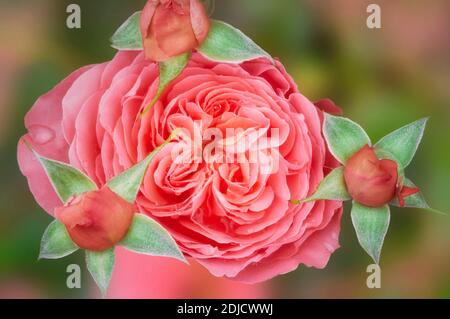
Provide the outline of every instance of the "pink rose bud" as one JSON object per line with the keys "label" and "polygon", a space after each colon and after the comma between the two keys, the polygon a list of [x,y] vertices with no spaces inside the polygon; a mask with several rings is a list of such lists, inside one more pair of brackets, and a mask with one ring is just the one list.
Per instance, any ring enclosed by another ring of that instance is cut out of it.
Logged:
{"label": "pink rose bud", "polygon": [[210,22],[204,6],[200,0],[149,0],[142,11],[140,25],[143,38],[143,44],[146,58],[150,60],[160,62],[197,48],[205,39],[209,31]]}
{"label": "pink rose bud", "polygon": [[103,251],[112,247],[123,239],[129,230],[135,210],[134,206],[123,199],[107,187],[105,187],[100,190],[85,193],[70,200],[65,206],[56,208],[55,213],[56,218],[65,225],[72,240],[81,248],[93,251]]}
{"label": "pink rose bud", "polygon": [[348,192],[355,201],[366,206],[373,207],[380,207],[390,202],[396,195],[398,175],[396,162],[388,159],[378,159],[373,149],[366,145],[349,159],[345,167],[344,176]]}

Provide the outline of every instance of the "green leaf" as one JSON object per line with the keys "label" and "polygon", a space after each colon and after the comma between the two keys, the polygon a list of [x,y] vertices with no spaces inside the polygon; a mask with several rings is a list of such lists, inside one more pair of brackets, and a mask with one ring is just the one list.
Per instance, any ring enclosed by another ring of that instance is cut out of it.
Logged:
{"label": "green leaf", "polygon": [[366,145],[371,145],[371,141],[367,134],[361,126],[347,118],[335,116],[325,113],[325,119],[323,127],[323,133],[331,152],[337,160],[338,160],[344,165],[350,157]]}
{"label": "green leaf", "polygon": [[142,38],[140,30],[140,19],[141,11],[135,13],[122,24],[117,30],[111,38],[111,44],[113,48],[120,50],[142,50],[143,48]]}
{"label": "green leaf", "polygon": [[375,147],[389,152],[397,158],[400,165],[405,168],[410,164],[417,150],[423,136],[428,119],[429,118],[424,118],[401,128],[391,133],[380,140],[375,146]]}
{"label": "green leaf", "polygon": [[30,144],[26,143],[29,148],[35,155],[43,167],[53,187],[61,200],[65,203],[73,196],[82,194],[89,191],[97,190],[96,184],[85,174],[68,164],[46,158],[41,156],[32,148]]}
{"label": "green leaf", "polygon": [[252,40],[239,30],[228,24],[222,21],[212,20],[211,23],[211,27],[208,36],[198,50],[202,54],[213,61],[233,63],[239,63],[261,57],[265,57],[272,60],[271,56],[256,44]]}
{"label": "green leaf", "polygon": [[97,285],[101,291],[103,296],[105,296],[107,292],[111,278],[114,266],[115,259],[114,248],[101,252],[86,251],[86,259],[87,267]]}
{"label": "green leaf", "polygon": [[319,185],[317,189],[314,194],[310,197],[306,199],[297,201],[298,200],[290,201],[294,204],[299,204],[312,201],[321,200],[333,200],[344,201],[352,199],[346,188],[344,177],[344,167],[338,167],[328,174]]}
{"label": "green leaf", "polygon": [[173,57],[166,61],[159,63],[160,74],[159,79],[159,84],[158,89],[155,96],[151,102],[146,108],[141,115],[145,115],[156,103],[164,92],[168,85],[180,75],[187,65],[190,59],[191,53],[190,52],[174,57]]}
{"label": "green leaf", "polygon": [[187,263],[182,253],[178,247],[175,241],[167,231],[160,225],[157,222],[146,216],[141,214],[136,214],[129,232],[122,242],[120,244],[127,249],[135,252],[155,256],[171,257]]}
{"label": "green leaf", "polygon": [[356,232],[358,240],[363,249],[368,253],[377,264],[379,264],[382,246],[390,223],[390,210],[388,205],[378,208],[373,208],[364,206],[354,201],[351,213],[352,222]]}
{"label": "green leaf", "polygon": [[149,165],[153,158],[169,143],[178,135],[179,130],[174,130],[171,136],[161,145],[148,155],[145,159],[140,162],[112,179],[107,183],[109,188],[124,199],[130,203],[134,203],[138,194],[146,172]]}
{"label": "green leaf", "polygon": [[67,231],[65,226],[57,220],[54,220],[47,228],[42,238],[41,243],[40,250],[39,259],[59,259],[67,256],[71,254],[79,249],[73,242],[70,237]]}
{"label": "green leaf", "polygon": [[[419,192],[411,196],[406,197],[405,200],[405,205],[404,207],[416,208],[429,209],[430,207],[427,203],[422,193],[420,192]],[[407,178],[404,178],[404,185],[406,186],[415,188],[416,186],[412,181]],[[395,206],[400,207],[397,197],[390,204]]]}

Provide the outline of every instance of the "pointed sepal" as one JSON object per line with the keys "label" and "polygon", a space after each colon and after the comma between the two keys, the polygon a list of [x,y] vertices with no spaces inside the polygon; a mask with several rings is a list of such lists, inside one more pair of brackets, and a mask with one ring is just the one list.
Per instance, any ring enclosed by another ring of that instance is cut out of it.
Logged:
{"label": "pointed sepal", "polygon": [[377,208],[367,207],[355,202],[353,202],[351,213],[352,222],[357,235],[358,240],[363,249],[367,252],[376,263],[379,264],[383,243],[389,227],[390,221],[390,210],[388,205]]}
{"label": "pointed sepal", "polygon": [[110,39],[112,47],[118,50],[128,51],[129,50],[143,50],[142,38],[140,28],[140,21],[141,11],[135,13],[131,16],[121,25]]}
{"label": "pointed sepal", "polygon": [[110,283],[114,266],[115,260],[114,248],[101,252],[86,251],[86,261],[87,267],[91,275],[99,288],[101,292],[103,297],[105,297]]}
{"label": "pointed sepal", "polygon": [[67,231],[65,226],[57,220],[54,220],[46,229],[42,238],[40,248],[39,259],[59,259],[67,256],[73,253],[79,249],[75,243],[71,239]]}
{"label": "pointed sepal", "polygon": [[183,262],[187,263],[186,259],[173,238],[171,236],[164,228],[151,218],[141,214],[136,214],[131,227],[127,235],[120,244],[120,245],[129,250],[135,252],[148,255],[155,256],[169,257],[177,259]]}
{"label": "pointed sepal", "polygon": [[344,179],[344,167],[338,167],[328,174],[319,185],[317,189],[314,194],[307,198],[303,200],[292,200],[291,202],[294,204],[299,204],[319,200],[329,200],[346,201],[351,199],[346,187]]}
{"label": "pointed sepal", "polygon": [[360,125],[346,118],[332,115],[325,113],[325,118],[323,126],[323,133],[330,151],[333,155],[340,163],[345,164],[350,157],[366,145],[371,145],[371,141],[368,135]]}
{"label": "pointed sepal", "polygon": [[29,143],[25,142],[27,146],[34,154],[41,164],[44,170],[57,194],[63,203],[66,203],[71,197],[82,194],[89,191],[97,190],[97,185],[86,175],[77,169],[68,164],[43,157],[35,151]]}
{"label": "pointed sepal", "polygon": [[144,115],[155,105],[162,95],[167,87],[179,76],[186,67],[188,63],[191,56],[191,52],[183,54],[171,58],[166,61],[159,63],[159,72],[160,70],[159,79],[159,83],[157,91],[155,96],[150,103],[145,109],[141,115]]}
{"label": "pointed sepal", "polygon": [[216,20],[211,20],[211,27],[208,36],[198,50],[201,54],[213,61],[238,64],[240,63],[258,58],[264,57],[272,60],[271,56],[266,52],[252,40],[242,32],[236,28],[224,22]]}
{"label": "pointed sepal", "polygon": [[153,158],[169,143],[179,134],[179,130],[175,130],[167,140],[161,145],[148,155],[145,159],[141,161],[137,164],[118,175],[112,179],[107,183],[109,188],[124,199],[131,203],[134,203],[138,194],[146,172],[149,165]]}
{"label": "pointed sepal", "polygon": [[428,118],[424,118],[401,128],[389,134],[376,143],[375,148],[383,150],[388,152],[394,156],[399,164],[404,169],[410,164],[417,150],[422,139]]}

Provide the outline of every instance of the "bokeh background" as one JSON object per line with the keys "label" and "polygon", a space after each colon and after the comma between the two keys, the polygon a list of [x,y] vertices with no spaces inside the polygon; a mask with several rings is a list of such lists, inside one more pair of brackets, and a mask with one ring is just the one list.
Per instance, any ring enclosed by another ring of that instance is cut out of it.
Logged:
{"label": "bokeh background", "polygon": [[[302,93],[312,100],[329,97],[343,108],[347,116],[362,124],[374,139],[421,117],[431,116],[423,143],[407,174],[422,188],[431,206],[450,213],[450,2],[446,0],[266,0],[217,0],[213,17],[224,20],[240,28],[274,56],[280,58],[297,82]],[[78,253],[60,261],[37,261],[40,237],[51,220],[35,203],[16,164],[16,143],[24,132],[23,117],[36,99],[78,67],[110,59],[115,54],[107,41],[117,27],[135,11],[143,7],[146,0],[0,0],[0,298],[63,298],[98,297],[97,293],[84,267],[82,254]],[[382,263],[382,289],[369,290],[366,286],[366,268],[372,261],[358,246],[348,213],[343,218],[340,249],[333,255],[326,270],[315,270],[300,266],[298,270],[262,285],[246,286],[214,278],[197,265],[189,269],[160,260],[150,260],[140,267],[136,279],[143,284],[121,289],[116,277],[111,297],[146,297],[215,298],[219,297],[332,298],[450,298],[450,218],[417,210],[393,210],[392,221],[383,252]],[[83,280],[81,289],[69,290],[66,286],[66,267],[73,262],[82,265]],[[82,7],[82,28],[71,30],[66,27],[66,7],[72,2]],[[368,30],[366,8],[371,3],[378,3],[382,9],[382,29]]]}

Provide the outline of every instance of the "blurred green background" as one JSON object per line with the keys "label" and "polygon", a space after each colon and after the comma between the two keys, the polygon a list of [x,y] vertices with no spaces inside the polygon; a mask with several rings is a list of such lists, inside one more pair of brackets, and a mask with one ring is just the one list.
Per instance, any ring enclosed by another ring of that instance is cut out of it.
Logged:
{"label": "blurred green background", "polygon": [[[422,145],[407,174],[421,187],[431,206],[450,213],[450,4],[448,0],[421,1],[405,0],[217,0],[213,17],[224,20],[241,29],[274,56],[280,58],[297,82],[302,93],[312,100],[329,97],[344,109],[345,115],[362,124],[373,138],[377,139],[403,125],[425,116],[432,116]],[[89,284],[78,291],[66,289],[66,266],[72,263],[82,264],[82,254],[76,254],[61,261],[37,261],[40,237],[51,219],[35,203],[16,164],[16,143],[24,132],[23,117],[35,100],[79,66],[110,60],[115,53],[107,41],[117,27],[133,12],[143,7],[145,0],[0,0],[0,288],[0,298],[20,297],[69,298],[92,296]],[[277,278],[269,283],[270,296],[285,298],[339,297],[346,298],[377,298],[450,297],[450,218],[415,210],[393,209],[392,222],[383,251],[382,266],[382,289],[369,290],[366,286],[366,268],[370,260],[358,245],[347,212],[342,221],[341,248],[333,255],[327,268],[321,271],[303,267],[292,273]],[[72,3],[80,4],[82,11],[82,28],[70,30],[66,26],[66,7]],[[368,29],[366,8],[371,3],[380,4],[382,11],[382,29]]]}

